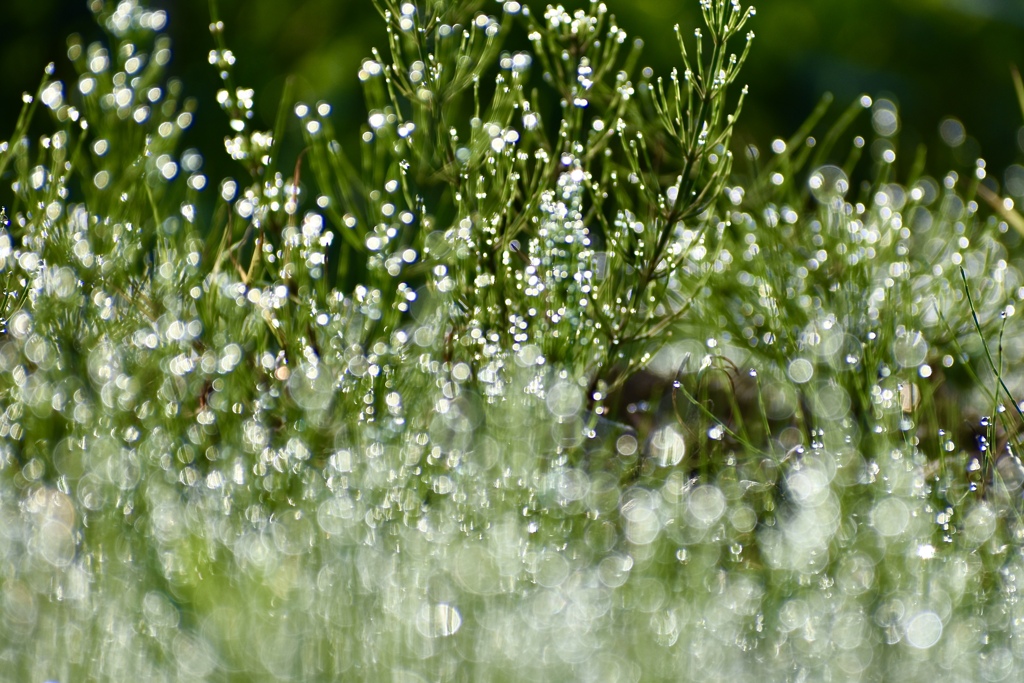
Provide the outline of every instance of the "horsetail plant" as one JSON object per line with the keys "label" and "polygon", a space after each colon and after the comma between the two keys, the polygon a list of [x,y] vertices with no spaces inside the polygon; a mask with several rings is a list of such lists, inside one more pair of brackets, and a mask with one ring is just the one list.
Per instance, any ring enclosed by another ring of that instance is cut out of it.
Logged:
{"label": "horsetail plant", "polygon": [[[521,352],[565,370],[586,384],[604,381],[597,376],[614,363],[622,366],[622,379],[645,362],[712,273],[705,238],[710,226],[712,243],[722,228],[713,210],[731,169],[730,139],[736,114],[728,114],[730,91],[749,48],[751,33],[739,57],[730,47],[754,11],[729,2],[701,3],[709,36],[698,30],[692,58],[678,30],[684,73],[672,72],[669,88],[648,69],[636,74],[641,41],[630,42],[602,2],[572,13],[554,6],[537,18],[517,3],[505,3],[505,20],[465,13],[466,7],[430,5],[422,15],[411,3],[388,2],[377,5],[388,25],[390,61],[376,54],[360,68],[369,110],[361,171],[357,173],[329,132],[329,124],[302,104],[310,163],[333,221],[348,229],[338,262],[348,268],[348,250],[366,249],[371,292],[379,292],[389,328],[408,304],[404,296],[392,301],[385,292],[414,294],[416,281],[426,284],[419,295],[439,301],[445,314],[434,322],[452,361],[467,359],[484,383],[503,381],[504,351]],[[533,53],[501,51],[500,45],[517,14],[527,29]]]}

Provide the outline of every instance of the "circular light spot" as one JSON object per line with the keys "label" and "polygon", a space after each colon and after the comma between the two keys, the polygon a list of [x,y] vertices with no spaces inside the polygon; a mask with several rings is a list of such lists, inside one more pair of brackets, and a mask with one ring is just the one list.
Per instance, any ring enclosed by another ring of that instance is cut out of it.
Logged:
{"label": "circular light spot", "polygon": [[548,392],[546,403],[549,410],[558,418],[566,418],[577,414],[582,407],[583,399],[583,393],[579,387],[567,381],[563,381],[555,384]]}
{"label": "circular light spot", "polygon": [[534,574],[535,581],[543,587],[552,588],[561,585],[568,577],[570,569],[568,561],[561,554],[545,551],[537,558]]}
{"label": "circular light spot", "polygon": [[928,649],[935,645],[942,635],[943,627],[941,618],[935,613],[931,611],[924,611],[912,617],[907,624],[906,631],[906,640],[909,645],[918,649]]}
{"label": "circular light spot", "polygon": [[997,515],[991,506],[983,501],[968,512],[964,521],[964,533],[967,538],[977,544],[983,543],[989,539],[995,531],[997,524]]}
{"label": "circular light spot", "polygon": [[944,143],[950,147],[956,148],[962,145],[966,140],[966,132],[963,124],[958,120],[954,118],[946,118],[939,124],[939,133]]}
{"label": "circular light spot", "polygon": [[627,433],[619,437],[616,441],[615,446],[618,453],[627,457],[634,455],[638,448],[638,442],[634,435]]}
{"label": "circular light spot", "polygon": [[616,588],[624,584],[628,579],[633,563],[632,558],[627,555],[613,555],[603,559],[598,566],[598,573],[599,579],[604,586],[611,588]]}
{"label": "circular light spot", "polygon": [[796,383],[801,384],[808,382],[812,377],[814,373],[813,365],[807,359],[801,358],[797,358],[790,363],[788,369],[788,374],[791,380]]}
{"label": "circular light spot", "polygon": [[827,498],[829,491],[829,482],[825,472],[819,467],[805,467],[792,473],[786,478],[787,490],[797,502],[803,505],[819,505]]}
{"label": "circular light spot", "polygon": [[888,100],[882,99],[875,102],[872,114],[872,125],[875,130],[880,136],[887,137],[894,135],[899,130],[899,119],[895,104]]}
{"label": "circular light spot", "polygon": [[650,455],[658,465],[663,467],[674,466],[681,462],[686,452],[686,445],[683,437],[675,426],[670,424],[656,431],[651,438],[650,447]]}
{"label": "circular light spot", "polygon": [[424,637],[431,638],[445,637],[453,635],[460,629],[462,621],[461,614],[454,606],[445,603],[429,604],[423,605],[417,613],[416,622],[416,628]]}
{"label": "circular light spot", "polygon": [[893,343],[893,352],[896,362],[902,367],[917,367],[925,361],[929,348],[928,344],[921,332],[917,331],[910,331],[897,338]]}
{"label": "circular light spot", "polygon": [[829,203],[835,199],[844,197],[849,189],[849,179],[841,168],[831,165],[826,165],[815,171],[807,181],[812,194],[819,203]]}
{"label": "circular light spot", "polygon": [[896,536],[903,532],[909,522],[910,515],[906,504],[898,498],[884,498],[877,503],[871,513],[871,522],[874,527],[881,535],[889,537]]}
{"label": "circular light spot", "polygon": [[693,490],[689,497],[688,504],[688,511],[697,525],[707,528],[719,520],[725,511],[726,503],[724,495],[717,487],[709,485],[702,485]]}

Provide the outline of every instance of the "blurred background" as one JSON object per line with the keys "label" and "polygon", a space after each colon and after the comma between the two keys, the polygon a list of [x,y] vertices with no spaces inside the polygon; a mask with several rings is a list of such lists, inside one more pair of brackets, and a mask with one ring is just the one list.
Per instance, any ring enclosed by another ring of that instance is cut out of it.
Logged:
{"label": "blurred background", "polygon": [[[994,177],[1023,156],[1024,130],[1010,75],[1011,63],[1024,67],[1024,2],[1020,0],[764,0],[750,26],[757,36],[744,75],[750,89],[736,140],[766,148],[774,137],[791,135],[826,91],[836,94],[833,117],[861,93],[893,101],[901,111],[899,142],[904,153],[922,143],[930,145],[929,169],[934,173],[972,164],[977,156],[985,156]],[[325,100],[334,106],[336,130],[356,131],[366,120],[355,71],[372,46],[386,46],[382,22],[370,0],[219,0],[228,42],[238,57],[237,84],[256,88],[256,113],[270,129],[286,75],[298,75],[298,96],[305,101]],[[76,30],[88,41],[101,37],[84,0],[11,0],[5,4],[0,52],[0,140],[12,131],[23,91],[34,91],[48,61],[57,62],[58,74],[73,81],[66,58],[66,35]],[[208,0],[151,0],[150,6],[167,9],[174,46],[172,75],[182,78],[199,103],[198,120],[188,144],[207,150],[221,150],[228,123],[213,99],[219,83],[206,58],[211,45]],[[645,38],[643,63],[666,75],[680,61],[672,26],[679,22],[687,35],[699,22],[697,0],[605,0],[629,34]],[[939,125],[948,116],[963,122],[967,139],[954,150],[940,144]],[[235,173],[229,160],[207,153],[208,174]],[[500,11],[498,0],[483,0],[483,9],[492,14]],[[581,2],[562,2],[568,8],[585,5]]]}

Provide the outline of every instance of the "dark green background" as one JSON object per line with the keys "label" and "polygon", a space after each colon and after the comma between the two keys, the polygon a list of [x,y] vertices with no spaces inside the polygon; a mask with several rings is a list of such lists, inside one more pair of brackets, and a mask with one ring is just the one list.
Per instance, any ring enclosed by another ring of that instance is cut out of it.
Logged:
{"label": "dark green background", "polygon": [[[739,140],[766,146],[774,136],[791,134],[826,90],[836,94],[837,108],[862,93],[895,100],[902,112],[901,143],[905,151],[923,142],[931,146],[931,171],[971,162],[980,151],[998,178],[1003,167],[1022,157],[1019,140],[1022,118],[1010,80],[1010,63],[1024,66],[1024,0],[763,0],[751,25],[757,36],[744,79],[752,90],[740,123]],[[326,100],[334,105],[339,130],[356,130],[365,117],[355,74],[360,59],[385,43],[381,21],[370,0],[219,0],[229,43],[238,56],[237,81],[257,88],[257,113],[269,128],[286,74],[299,75],[299,95],[307,101]],[[0,140],[10,133],[20,105],[20,92],[35,89],[45,63],[55,61],[61,74],[68,76],[65,37],[73,29],[91,40],[100,37],[83,0],[9,0],[0,14]],[[150,4],[168,10],[175,49],[172,71],[199,100],[199,122],[188,143],[205,149],[210,175],[233,172],[229,161],[218,158],[227,122],[212,99],[218,83],[205,58],[212,44],[207,28],[209,14],[207,0],[156,0]],[[679,22],[687,32],[698,23],[697,0],[608,0],[608,6],[631,35],[645,38],[644,62],[663,74],[680,62],[671,26]],[[938,145],[937,125],[947,114],[962,119],[972,139],[957,157]],[[488,0],[483,9],[497,14],[501,3]]]}

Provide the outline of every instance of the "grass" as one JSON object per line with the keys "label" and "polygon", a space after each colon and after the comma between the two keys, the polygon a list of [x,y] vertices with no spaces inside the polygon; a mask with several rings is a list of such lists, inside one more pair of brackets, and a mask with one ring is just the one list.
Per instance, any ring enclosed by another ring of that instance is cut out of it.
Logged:
{"label": "grass", "polygon": [[[282,102],[274,130],[260,130],[251,114],[256,93],[233,81],[229,33],[212,6],[213,64],[225,84],[218,101],[230,117],[224,150],[239,162],[238,178],[208,179],[201,169],[210,150],[181,149],[182,132],[198,122],[185,84],[167,80],[166,15],[130,2],[96,8],[108,43],[68,42],[80,80],[67,86],[46,77],[0,155],[5,228],[0,237],[3,332],[0,353],[0,680],[673,680],[724,676],[824,680],[1004,680],[1020,667],[1021,467],[1017,449],[1022,277],[1016,262],[1022,219],[983,164],[933,177],[923,159],[895,159],[896,108],[866,96],[830,120],[828,97],[793,137],[735,151],[731,139],[744,94],[737,77],[751,45],[754,11],[716,0],[702,3],[704,27],[678,30],[680,69],[661,76],[642,66],[639,49],[601,3],[575,13],[552,7],[540,15],[511,0],[493,17],[469,1],[423,8],[380,0],[390,46],[360,63],[368,116],[357,149],[338,142],[327,103]],[[286,137],[299,125],[302,153],[286,159]],[[529,52],[502,49],[517,31],[529,40]],[[870,116],[872,135],[854,134],[860,112]],[[28,137],[44,115],[52,132]]]}

